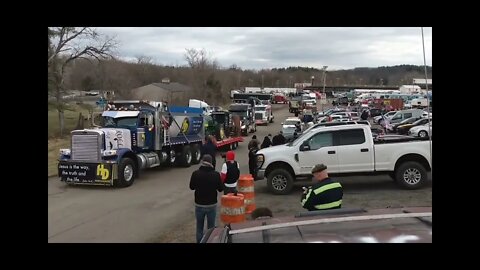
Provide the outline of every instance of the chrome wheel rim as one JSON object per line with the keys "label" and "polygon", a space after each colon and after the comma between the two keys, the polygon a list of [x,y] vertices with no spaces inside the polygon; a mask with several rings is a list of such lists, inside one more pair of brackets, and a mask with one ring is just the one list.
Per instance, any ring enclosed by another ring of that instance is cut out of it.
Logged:
{"label": "chrome wheel rim", "polygon": [[405,182],[411,185],[414,185],[420,182],[421,178],[421,174],[419,170],[414,168],[410,168],[406,170],[403,175],[403,178]]}
{"label": "chrome wheel rim", "polygon": [[127,164],[124,169],[124,173],[123,171],[125,181],[129,182],[130,181],[132,180],[133,176],[133,166],[129,164]]}
{"label": "chrome wheel rim", "polygon": [[277,175],[272,178],[272,186],[275,190],[279,190],[280,191],[285,189],[287,185],[287,179],[285,176],[281,175]]}
{"label": "chrome wheel rim", "polygon": [[198,162],[201,158],[201,154],[199,150],[198,149],[195,153],[195,157]]}

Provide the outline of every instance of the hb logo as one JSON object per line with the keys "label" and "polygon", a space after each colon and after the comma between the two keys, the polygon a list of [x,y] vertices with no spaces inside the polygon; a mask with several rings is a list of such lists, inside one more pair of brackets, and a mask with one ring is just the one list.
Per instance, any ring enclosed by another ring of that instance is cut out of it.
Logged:
{"label": "hb logo", "polygon": [[101,179],[104,180],[108,179],[109,175],[109,170],[105,168],[103,164],[99,164],[97,167],[97,176],[101,176]]}

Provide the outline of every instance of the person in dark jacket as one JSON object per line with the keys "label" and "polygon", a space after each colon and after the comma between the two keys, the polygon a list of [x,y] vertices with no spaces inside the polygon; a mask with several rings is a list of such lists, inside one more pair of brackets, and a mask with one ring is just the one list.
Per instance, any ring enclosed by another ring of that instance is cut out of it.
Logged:
{"label": "person in dark jacket", "polygon": [[261,149],[267,148],[271,146],[272,144],[272,142],[270,138],[273,135],[269,134],[268,135],[267,137],[266,135],[261,145]]}
{"label": "person in dark jacket", "polygon": [[204,143],[201,148],[201,155],[202,157],[207,154],[211,156],[213,168],[216,168],[216,147],[212,140],[211,136],[206,136],[205,139]]}
{"label": "person in dark jacket", "polygon": [[249,150],[249,172],[255,180],[256,176],[256,169],[257,163],[256,154],[259,149],[257,143],[254,143],[250,149]]}
{"label": "person in dark jacket", "polygon": [[248,145],[248,149],[250,149],[254,143],[256,143],[258,147],[258,143],[259,143],[255,134],[254,136],[253,134],[252,139],[249,143]]}
{"label": "person in dark jacket", "polygon": [[203,236],[205,217],[207,218],[207,228],[209,229],[215,227],[217,204],[217,191],[219,192],[223,191],[223,185],[221,181],[220,174],[216,172],[212,164],[212,158],[209,154],[205,154],[202,159],[200,168],[192,173],[190,181],[190,189],[195,191],[195,205],[196,227],[196,239],[198,244]]}
{"label": "person in dark jacket", "polygon": [[281,130],[278,135],[274,136],[272,142],[272,146],[281,145],[286,143],[286,140],[284,136],[283,137],[283,133]]}
{"label": "person in dark jacket", "polygon": [[341,207],[343,195],[343,189],[340,183],[329,178],[327,171],[327,166],[323,164],[317,164],[312,170],[313,177],[316,182],[313,186],[309,187],[303,187],[304,191],[302,195],[301,200],[302,207],[309,211],[322,210],[342,208]]}

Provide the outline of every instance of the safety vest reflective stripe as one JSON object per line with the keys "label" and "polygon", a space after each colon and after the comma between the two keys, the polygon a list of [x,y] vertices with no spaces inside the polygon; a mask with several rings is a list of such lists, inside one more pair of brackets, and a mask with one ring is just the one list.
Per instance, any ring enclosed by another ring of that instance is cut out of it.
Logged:
{"label": "safety vest reflective stripe", "polygon": [[327,209],[337,207],[341,205],[342,201],[343,200],[338,200],[340,201],[337,201],[330,203],[318,205],[314,206],[315,208],[320,210],[323,209]]}
{"label": "safety vest reflective stripe", "polygon": [[332,184],[328,184],[320,187],[314,190],[314,193],[317,195],[327,190],[333,189],[336,188],[341,188],[341,187],[340,183],[330,183]]}
{"label": "safety vest reflective stripe", "polygon": [[301,201],[302,207],[305,203],[309,198],[311,194],[312,190],[313,189],[309,189],[309,190],[304,200]]}

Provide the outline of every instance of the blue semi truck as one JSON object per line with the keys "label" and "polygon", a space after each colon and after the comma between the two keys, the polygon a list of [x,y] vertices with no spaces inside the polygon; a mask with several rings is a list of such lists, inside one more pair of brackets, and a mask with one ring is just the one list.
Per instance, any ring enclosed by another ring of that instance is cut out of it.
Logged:
{"label": "blue semi truck", "polygon": [[[107,108],[102,114],[103,124],[98,128],[71,131],[72,138],[70,149],[60,149],[58,172],[61,181],[71,184],[106,185],[125,187],[132,185],[142,169],[157,167],[163,165],[175,165],[188,167],[192,164],[199,164],[201,155],[200,149],[208,123],[205,120],[202,109],[189,107],[169,106],[165,103],[153,101],[115,101],[108,104]],[[235,137],[220,141],[219,145],[233,149],[237,147],[242,138]]]}

